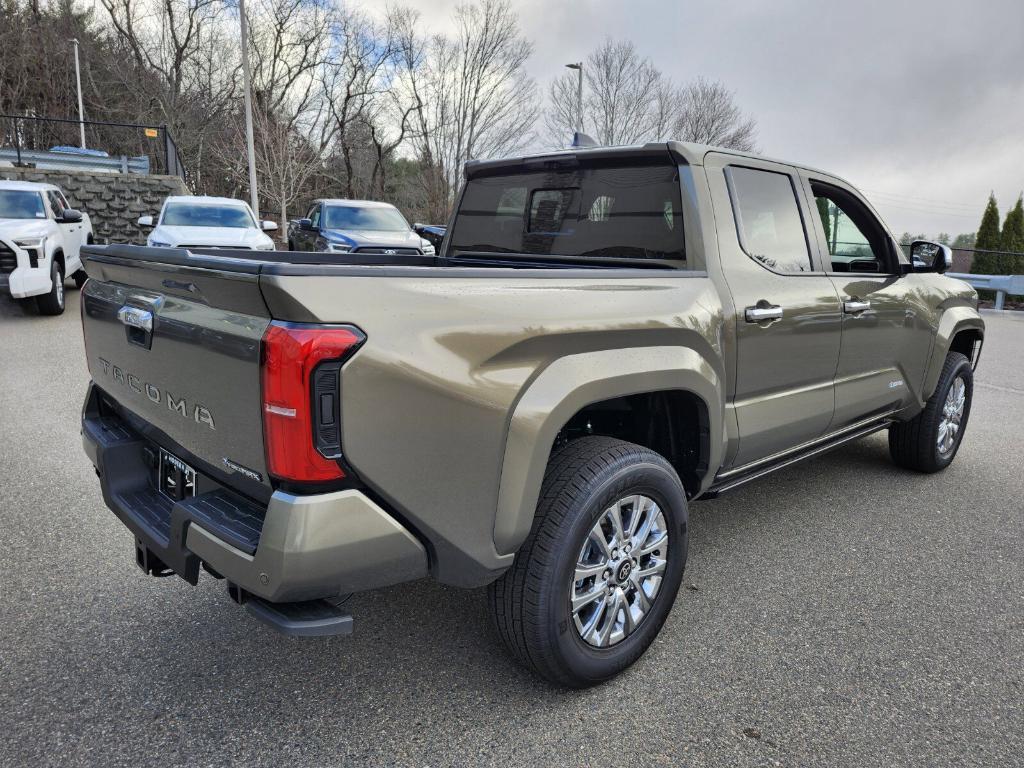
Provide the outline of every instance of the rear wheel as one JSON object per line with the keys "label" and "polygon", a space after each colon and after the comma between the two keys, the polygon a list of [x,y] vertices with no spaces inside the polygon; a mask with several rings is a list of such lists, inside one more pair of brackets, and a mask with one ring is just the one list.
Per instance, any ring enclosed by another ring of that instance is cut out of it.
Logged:
{"label": "rear wheel", "polygon": [[943,469],[951,463],[956,454],[963,437],[969,417],[973,390],[973,372],[968,358],[959,352],[950,352],[947,356],[935,390],[923,411],[910,421],[893,425],[889,430],[889,445],[892,458],[898,465],[921,472],[932,473]]}
{"label": "rear wheel", "polygon": [[80,269],[73,273],[72,277],[77,288],[81,289],[84,285],[88,279],[88,275],[84,269]]}
{"label": "rear wheel", "polygon": [[546,474],[532,530],[509,571],[488,588],[493,623],[509,652],[521,663],[553,683],[571,687],[591,686],[614,676],[635,662],[655,639],[671,609],[682,578],[687,552],[687,508],[684,490],[674,470],[663,457],[643,447],[611,438],[589,437],[572,442],[553,456]]}
{"label": "rear wheel", "polygon": [[53,260],[51,264],[51,289],[49,293],[37,297],[37,303],[40,313],[47,315],[59,315],[63,313],[65,305],[64,288],[64,270],[58,261]]}

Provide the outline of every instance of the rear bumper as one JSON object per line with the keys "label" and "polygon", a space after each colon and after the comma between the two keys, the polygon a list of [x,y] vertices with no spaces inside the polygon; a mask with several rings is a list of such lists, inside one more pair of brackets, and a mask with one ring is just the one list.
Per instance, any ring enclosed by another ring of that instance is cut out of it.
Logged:
{"label": "rear bumper", "polygon": [[368,497],[356,489],[311,495],[296,495],[275,491],[266,505],[254,502],[206,477],[197,497],[175,502],[156,490],[153,456],[158,447],[137,433],[114,414],[101,412],[97,388],[91,384],[83,412],[82,431],[84,449],[97,470],[105,503],[135,536],[139,564],[154,574],[164,566],[195,585],[202,564],[248,592],[272,602],[304,601],[381,587],[427,576],[427,555],[421,543]]}

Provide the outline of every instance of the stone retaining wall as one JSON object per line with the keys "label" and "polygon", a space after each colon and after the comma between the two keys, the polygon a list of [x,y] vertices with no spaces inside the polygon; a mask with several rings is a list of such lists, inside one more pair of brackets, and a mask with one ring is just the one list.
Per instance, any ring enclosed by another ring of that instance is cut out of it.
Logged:
{"label": "stone retaining wall", "polygon": [[71,206],[88,214],[92,223],[96,243],[126,243],[145,244],[145,234],[135,224],[139,216],[147,214],[157,215],[166,196],[189,194],[182,180],[176,176],[95,173],[27,168],[0,167],[0,179],[40,182],[54,184],[63,191]]}

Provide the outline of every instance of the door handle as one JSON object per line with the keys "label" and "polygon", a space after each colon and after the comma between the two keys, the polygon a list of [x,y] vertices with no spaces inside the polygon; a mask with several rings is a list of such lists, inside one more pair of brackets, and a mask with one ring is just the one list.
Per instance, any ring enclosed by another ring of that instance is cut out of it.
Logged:
{"label": "door handle", "polygon": [[864,300],[847,300],[843,302],[843,310],[845,314],[850,314],[854,315],[862,313],[870,308],[870,301]]}
{"label": "door handle", "polygon": [[783,308],[780,306],[761,306],[760,305],[745,308],[745,320],[749,323],[758,323],[766,321],[782,319],[783,315]]}

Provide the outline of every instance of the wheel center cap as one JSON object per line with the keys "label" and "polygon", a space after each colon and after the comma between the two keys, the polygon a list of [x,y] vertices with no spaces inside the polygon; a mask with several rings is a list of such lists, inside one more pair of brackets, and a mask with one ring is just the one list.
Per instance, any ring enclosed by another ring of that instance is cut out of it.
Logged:
{"label": "wheel center cap", "polygon": [[616,578],[618,582],[623,583],[627,581],[633,569],[633,564],[631,560],[627,559],[620,564],[616,572]]}

